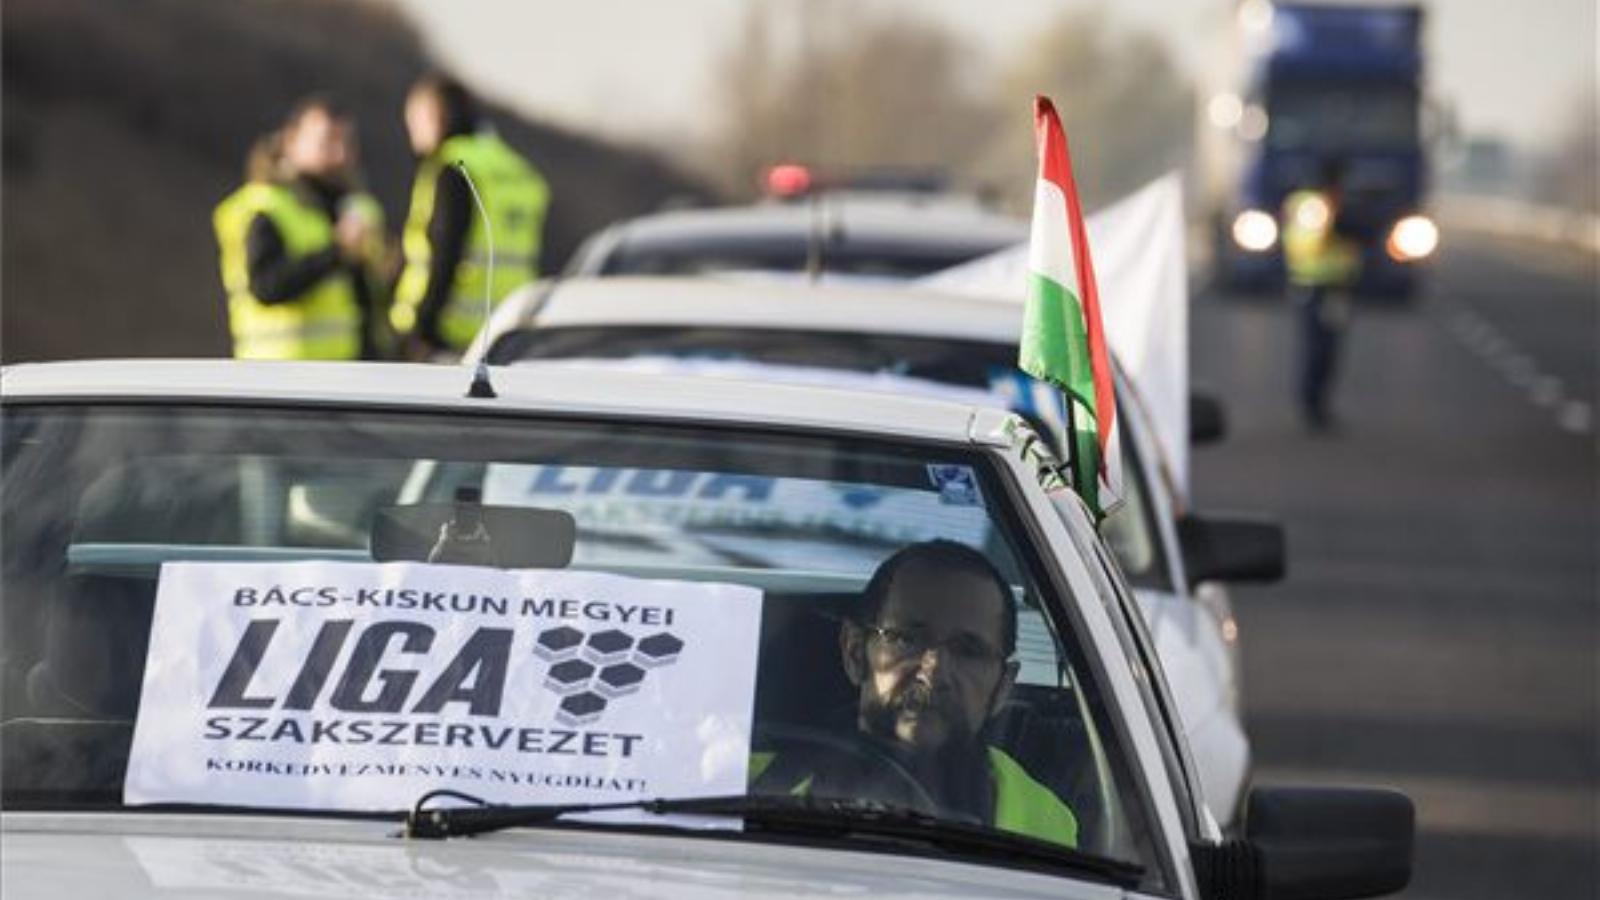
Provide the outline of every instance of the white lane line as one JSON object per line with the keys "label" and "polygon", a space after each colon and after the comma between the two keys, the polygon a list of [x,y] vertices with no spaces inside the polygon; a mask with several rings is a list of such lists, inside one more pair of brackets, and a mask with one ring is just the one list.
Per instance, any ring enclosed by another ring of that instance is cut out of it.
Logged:
{"label": "white lane line", "polygon": [[1578,435],[1588,435],[1596,428],[1595,413],[1591,405],[1583,401],[1566,399],[1565,387],[1559,378],[1541,372],[1536,361],[1518,348],[1481,315],[1469,310],[1457,310],[1451,314],[1448,329],[1468,350],[1481,358],[1491,369],[1500,373],[1512,386],[1526,394],[1533,406],[1554,411],[1557,428]]}
{"label": "white lane line", "polygon": [[1564,392],[1560,379],[1550,376],[1543,376],[1538,379],[1531,392],[1532,398],[1535,404],[1541,407],[1552,407],[1562,400]]}
{"label": "white lane line", "polygon": [[1531,391],[1539,377],[1537,367],[1531,358],[1513,351],[1500,360],[1500,367],[1502,372],[1512,384],[1520,389]]}
{"label": "white lane line", "polygon": [[1576,434],[1587,434],[1593,426],[1593,412],[1589,404],[1581,401],[1569,401],[1562,405],[1558,414],[1558,423],[1563,429]]}

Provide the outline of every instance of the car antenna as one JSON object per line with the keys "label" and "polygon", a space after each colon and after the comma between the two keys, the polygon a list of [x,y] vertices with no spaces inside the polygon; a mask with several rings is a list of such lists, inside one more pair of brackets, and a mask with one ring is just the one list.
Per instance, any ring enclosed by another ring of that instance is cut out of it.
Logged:
{"label": "car antenna", "polygon": [[[483,324],[475,341],[487,343],[488,330],[493,307],[492,299],[495,249],[491,223],[479,193],[464,161],[457,159],[451,163],[462,175],[471,193],[483,224],[488,251],[488,260],[485,285]],[[498,397],[491,384],[487,357],[487,346],[479,348],[478,357],[467,397],[477,399],[490,399]]]}

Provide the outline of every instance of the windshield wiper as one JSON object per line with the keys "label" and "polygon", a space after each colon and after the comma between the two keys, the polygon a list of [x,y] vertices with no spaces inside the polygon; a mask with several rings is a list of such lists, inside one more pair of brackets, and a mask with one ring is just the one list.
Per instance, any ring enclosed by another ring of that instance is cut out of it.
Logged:
{"label": "windshield wiper", "polygon": [[[1123,886],[1135,886],[1145,870],[1140,865],[1099,856],[1022,835],[900,807],[854,799],[826,799],[803,795],[730,795],[684,798],[662,798],[595,804],[490,805],[476,797],[452,791],[434,791],[423,796],[404,820],[404,837],[434,839],[475,835],[510,828],[548,824],[570,815],[635,809],[653,815],[701,815],[738,817],[769,830],[789,830],[830,837],[867,835],[907,840],[948,850],[1065,867],[1097,876]],[[479,805],[441,809],[424,809],[428,801],[436,797],[450,797]]]}

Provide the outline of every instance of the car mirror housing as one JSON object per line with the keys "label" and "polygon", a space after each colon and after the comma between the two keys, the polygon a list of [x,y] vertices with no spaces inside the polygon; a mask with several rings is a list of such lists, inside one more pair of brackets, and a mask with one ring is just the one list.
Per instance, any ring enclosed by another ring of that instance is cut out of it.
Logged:
{"label": "car mirror housing", "polygon": [[1178,532],[1187,578],[1191,588],[1204,581],[1257,582],[1265,583],[1280,580],[1286,572],[1286,536],[1281,524],[1265,518],[1233,515],[1190,514],[1178,521]]}
{"label": "car mirror housing", "polygon": [[511,568],[564,568],[570,563],[576,540],[576,522],[571,514],[561,510],[482,505],[474,497],[464,501],[381,507],[376,515],[369,546],[375,562],[404,561]]}
{"label": "car mirror housing", "polygon": [[1199,446],[1217,443],[1225,438],[1228,431],[1226,409],[1222,401],[1215,396],[1203,391],[1191,391],[1189,398],[1189,438],[1191,445]]}
{"label": "car mirror housing", "polygon": [[1414,805],[1404,793],[1382,789],[1328,787],[1274,787],[1253,789],[1247,801],[1243,840],[1191,848],[1202,896],[1211,900],[1341,900],[1382,896],[1402,890],[1410,882],[1415,828]]}

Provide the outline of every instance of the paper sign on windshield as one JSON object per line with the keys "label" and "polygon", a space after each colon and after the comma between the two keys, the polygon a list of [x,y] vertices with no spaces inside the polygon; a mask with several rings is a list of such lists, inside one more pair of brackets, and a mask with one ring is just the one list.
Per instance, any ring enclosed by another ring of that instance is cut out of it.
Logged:
{"label": "paper sign on windshield", "polygon": [[966,471],[970,490],[951,491],[930,471],[929,491],[869,484],[716,472],[490,463],[482,486],[484,503],[566,510],[587,530],[637,538],[613,543],[579,542],[574,559],[584,563],[671,563],[687,559],[710,566],[746,559],[773,568],[871,573],[889,552],[883,548],[943,537],[980,547],[988,538],[991,523],[970,468],[947,467]]}
{"label": "paper sign on windshield", "polygon": [[377,811],[407,808],[428,789],[450,788],[504,803],[606,802],[647,797],[742,793],[746,785],[762,593],[739,585],[644,580],[600,573],[327,562],[284,564],[167,564],[162,572],[125,789],[128,804],[195,803],[286,808]]}

